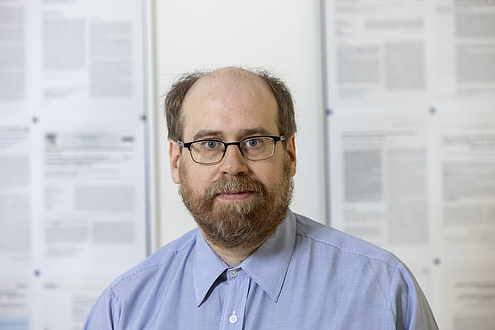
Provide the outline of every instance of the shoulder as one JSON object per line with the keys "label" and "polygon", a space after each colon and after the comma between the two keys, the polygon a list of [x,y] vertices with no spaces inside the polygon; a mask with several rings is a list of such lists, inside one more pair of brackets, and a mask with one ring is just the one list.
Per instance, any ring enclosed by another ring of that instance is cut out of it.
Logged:
{"label": "shoulder", "polygon": [[154,277],[161,276],[170,269],[180,269],[177,265],[185,263],[190,257],[196,242],[198,230],[194,229],[176,240],[166,244],[140,263],[130,269],[115,279],[110,285],[110,289],[113,289],[124,282],[126,286],[133,283],[137,286],[139,282],[149,281]]}
{"label": "shoulder", "polygon": [[321,250],[327,253],[328,256],[338,256],[339,258],[356,259],[365,262],[377,263],[393,269],[402,264],[400,260],[392,253],[373,244],[330,227],[317,222],[301,215],[295,213],[296,219],[296,240],[310,241],[313,249]]}
{"label": "shoulder", "polygon": [[404,263],[391,252],[365,241],[319,223],[300,215],[296,215],[296,245],[294,251],[298,264],[309,265],[306,269],[312,269],[311,274],[318,276],[318,283],[325,283],[318,290],[330,290],[329,296],[334,297],[340,295],[343,302],[347,299],[353,303],[346,304],[356,311],[360,309],[381,311],[383,317],[390,320],[390,324],[406,329],[438,329],[426,299],[419,285],[411,272]]}

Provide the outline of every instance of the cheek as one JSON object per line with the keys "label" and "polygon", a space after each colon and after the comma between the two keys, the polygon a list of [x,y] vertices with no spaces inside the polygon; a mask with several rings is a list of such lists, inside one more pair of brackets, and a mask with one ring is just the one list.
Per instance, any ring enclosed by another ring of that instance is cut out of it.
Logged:
{"label": "cheek", "polygon": [[213,180],[213,176],[210,170],[209,172],[207,168],[199,168],[194,164],[183,164],[183,167],[181,171],[181,180],[187,180],[187,184],[191,187],[194,193],[202,196],[209,186]]}
{"label": "cheek", "polygon": [[192,180],[191,184],[192,184],[194,189],[202,195],[204,193],[205,193],[208,187],[211,183],[212,181],[207,179],[204,175],[199,175],[194,177],[197,179]]}
{"label": "cheek", "polygon": [[268,191],[272,191],[276,190],[277,185],[278,181],[278,177],[280,176],[280,169],[275,166],[259,166],[255,168],[252,168],[251,173],[251,177],[260,181],[265,187]]}

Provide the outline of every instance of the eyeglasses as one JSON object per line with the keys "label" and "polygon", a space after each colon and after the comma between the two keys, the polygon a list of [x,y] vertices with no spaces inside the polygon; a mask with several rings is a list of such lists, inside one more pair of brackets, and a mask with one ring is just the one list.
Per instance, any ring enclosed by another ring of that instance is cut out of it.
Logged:
{"label": "eyeglasses", "polygon": [[239,149],[242,155],[247,159],[253,161],[259,161],[269,159],[274,155],[276,143],[279,141],[284,141],[287,137],[283,135],[281,136],[258,136],[248,137],[236,142],[227,143],[219,140],[213,139],[199,140],[186,143],[178,139],[179,146],[189,149],[193,161],[199,164],[214,164],[220,162],[223,158],[229,145],[236,145]]}

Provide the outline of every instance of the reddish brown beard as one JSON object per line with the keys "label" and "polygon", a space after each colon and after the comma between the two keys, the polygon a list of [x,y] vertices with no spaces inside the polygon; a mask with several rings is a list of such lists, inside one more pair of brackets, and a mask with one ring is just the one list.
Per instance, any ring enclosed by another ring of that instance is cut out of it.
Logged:
{"label": "reddish brown beard", "polygon": [[[181,183],[179,191],[185,205],[194,218],[208,242],[223,248],[250,248],[259,246],[274,233],[287,214],[292,197],[293,183],[289,161],[284,161],[283,170],[277,179],[276,191],[268,191],[263,184],[259,181],[243,175],[220,179],[212,182],[203,196],[194,196],[193,185],[184,166],[180,167],[180,179]],[[222,203],[217,200],[217,195],[221,193],[234,193],[248,191],[253,193],[249,200],[229,203]]]}

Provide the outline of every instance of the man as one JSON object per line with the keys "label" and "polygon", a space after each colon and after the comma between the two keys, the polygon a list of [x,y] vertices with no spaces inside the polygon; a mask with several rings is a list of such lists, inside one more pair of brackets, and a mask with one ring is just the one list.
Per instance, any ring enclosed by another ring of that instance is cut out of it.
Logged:
{"label": "man", "polygon": [[165,100],[165,107],[170,143],[169,157],[173,181],[180,185],[180,193],[185,204],[197,223],[198,228],[162,248],[142,263],[116,279],[101,296],[93,308],[84,329],[396,329],[438,329],[424,295],[409,270],[391,253],[291,212],[289,208],[296,166],[294,109],[290,93],[282,82],[265,72],[253,72],[238,68],[224,68],[211,72],[186,75],[173,85]]}

